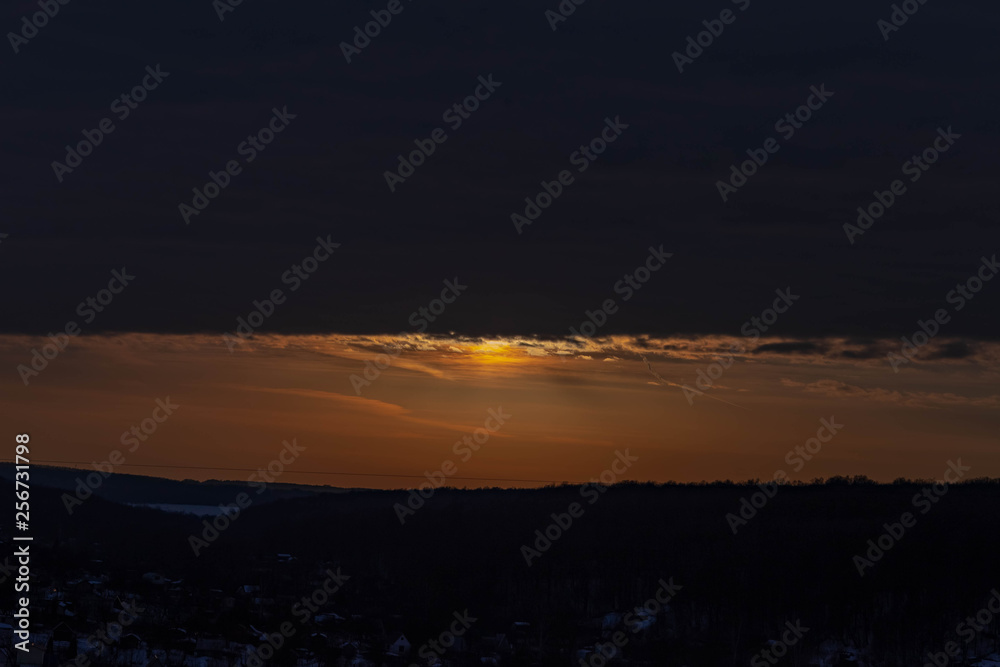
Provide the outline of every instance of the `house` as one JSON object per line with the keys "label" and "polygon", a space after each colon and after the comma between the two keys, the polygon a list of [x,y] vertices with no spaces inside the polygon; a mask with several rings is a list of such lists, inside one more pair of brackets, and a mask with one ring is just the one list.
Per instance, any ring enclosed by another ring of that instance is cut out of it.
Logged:
{"label": "house", "polygon": [[30,633],[27,645],[28,651],[24,652],[20,650],[16,651],[18,664],[23,665],[39,666],[44,663],[46,655],[51,647],[50,643],[51,635],[47,633]]}
{"label": "house", "polygon": [[328,613],[324,613],[316,614],[313,618],[314,622],[318,624],[328,624],[345,621],[345,618],[335,613],[332,612]]}
{"label": "house", "polygon": [[200,637],[196,640],[195,647],[195,651],[198,656],[217,657],[222,657],[227,649],[225,638],[219,637]]}
{"label": "house", "polygon": [[143,641],[136,633],[129,633],[122,635],[119,641],[119,646],[120,650],[136,651],[142,649],[143,645]]}
{"label": "house", "polygon": [[401,656],[407,655],[411,649],[411,644],[401,632],[393,639],[387,643],[386,650],[388,652]]}
{"label": "house", "polygon": [[531,627],[530,623],[521,621],[514,621],[511,625],[507,635],[507,639],[514,648],[526,648],[529,644]]}
{"label": "house", "polygon": [[509,654],[513,652],[513,647],[508,637],[505,633],[496,633],[494,636],[482,636],[482,645],[487,653],[494,653],[500,655],[505,654]]}
{"label": "house", "polygon": [[75,658],[78,653],[78,648],[77,637],[73,630],[63,622],[59,622],[52,630],[51,647],[52,656],[59,665],[63,664]]}
{"label": "house", "polygon": [[[162,586],[167,584],[167,580],[161,573],[155,572],[147,572],[142,577],[143,581],[157,586]],[[93,586],[101,582],[89,581],[87,583]]]}
{"label": "house", "polygon": [[610,612],[601,617],[599,622],[601,630],[611,630],[619,626],[623,621],[623,614],[619,612]]}
{"label": "house", "polygon": [[296,667],[320,667],[320,661],[316,655],[311,651],[307,649],[303,649],[295,649],[296,663]]}
{"label": "house", "polygon": [[34,644],[28,644],[28,652],[17,651],[17,664],[22,665],[28,665],[33,667],[43,665],[46,653],[46,649],[42,646]]}

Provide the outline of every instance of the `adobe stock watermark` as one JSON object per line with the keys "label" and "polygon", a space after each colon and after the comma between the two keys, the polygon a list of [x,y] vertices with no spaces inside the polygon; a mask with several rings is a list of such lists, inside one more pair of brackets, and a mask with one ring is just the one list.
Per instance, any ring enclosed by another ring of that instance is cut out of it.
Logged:
{"label": "adobe stock watermark", "polygon": [[[737,16],[731,9],[726,8],[721,11],[718,19],[703,20],[702,25],[706,28],[694,37],[687,35],[686,40],[687,44],[684,53],[677,51],[673,52],[672,59],[682,75],[686,65],[690,65],[723,34],[726,26],[734,23]],[[751,0],[731,0],[732,3],[738,5],[741,12],[746,10],[751,5]]]}
{"label": "adobe stock watermark", "polygon": [[[905,335],[900,338],[903,343],[899,353],[893,352],[887,353],[887,360],[894,373],[898,373],[900,366],[915,360],[918,350],[925,345],[940,332],[940,327],[949,322],[951,317],[947,309],[938,308],[931,319],[917,321],[917,329],[908,339]],[[947,293],[945,299],[947,303],[954,304],[954,311],[960,311],[1000,270],[995,253],[989,258],[981,257],[981,264],[976,273]]]}
{"label": "adobe stock watermark", "polygon": [[[324,572],[327,576],[321,584],[309,594],[292,605],[291,612],[300,625],[307,623],[350,579],[350,575],[343,574],[338,566],[336,573],[328,569]],[[278,630],[269,634],[262,633],[264,641],[244,654],[243,659],[247,667],[264,667],[266,661],[271,660],[279,649],[297,633],[298,627],[290,621],[286,620],[279,625]]]}
{"label": "adobe stock watermark", "polygon": [[802,625],[801,620],[796,620],[794,624],[790,621],[785,621],[785,630],[782,634],[780,639],[772,642],[767,648],[760,651],[750,661],[752,667],[767,667],[775,664],[788,653],[789,649],[797,644],[810,629]]}
{"label": "adobe stock watermark", "polygon": [[[185,224],[190,224],[191,217],[200,215],[209,205],[231,182],[232,178],[242,173],[243,165],[235,158],[227,161],[219,172],[208,171],[209,180],[200,188],[192,187],[193,197],[190,204],[182,202],[178,205],[178,210]],[[250,164],[290,123],[298,115],[287,112],[287,106],[283,106],[280,111],[276,108],[272,108],[272,116],[266,125],[256,132],[247,136],[236,148],[237,155],[244,158],[245,164]]]}
{"label": "adobe stock watermark", "polygon": [[[657,616],[682,589],[683,585],[675,584],[671,576],[668,582],[661,578],[658,582],[659,587],[654,595],[641,604],[635,607],[623,617],[623,622],[633,635],[637,634],[647,626],[643,619]],[[618,630],[612,634],[607,642],[595,644],[594,651],[585,658],[578,661],[579,667],[606,667],[607,663],[621,656],[622,649],[630,642],[630,637],[624,631]]]}
{"label": "adobe stock watermark", "polygon": [[[748,149],[746,153],[750,159],[744,161],[738,165],[734,162],[730,167],[730,174],[727,180],[717,180],[716,186],[723,202],[727,202],[729,197],[743,187],[753,175],[768,162],[770,156],[778,152],[781,147],[780,143],[775,137],[768,137],[759,149]],[[785,141],[791,140],[797,130],[802,128],[812,117],[814,112],[820,110],[835,93],[825,89],[825,84],[821,84],[818,89],[815,85],[810,87],[810,94],[803,105],[779,118],[774,125],[775,132],[781,134]]]}
{"label": "adobe stock watermark", "polygon": [[[51,165],[58,183],[63,182],[64,177],[82,164],[83,158],[89,156],[96,146],[100,145],[106,136],[113,132],[116,128],[111,118],[107,117],[101,119],[94,130],[82,130],[83,139],[74,146],[65,145],[66,153],[63,162],[53,161]],[[159,63],[154,69],[150,65],[145,68],[146,75],[128,92],[121,95],[111,102],[109,110],[122,122],[147,98],[148,93],[156,89],[170,73],[161,71]]]}
{"label": "adobe stock watermark", "polygon": [[362,50],[371,45],[371,40],[378,36],[392,21],[393,17],[402,13],[405,7],[400,0],[390,0],[384,9],[372,10],[369,13],[374,20],[365,23],[362,29],[359,25],[354,27],[352,43],[342,41],[339,46],[348,64],[352,63],[352,57],[361,54]]}
{"label": "adobe stock watermark", "polygon": [[[909,529],[916,525],[916,516],[908,511],[901,514],[898,522],[883,524],[884,532],[876,538],[867,541],[868,548],[863,555],[855,555],[852,561],[861,577],[865,577],[865,571],[869,569],[897,544]],[[943,474],[943,479],[932,485],[925,487],[911,498],[912,507],[920,509],[920,515],[927,514],[932,508],[948,491],[950,485],[961,480],[972,467],[962,466],[960,457],[956,462],[948,461],[948,465]]]}
{"label": "adobe stock watermark", "polygon": [[[417,655],[428,665],[441,664],[441,659],[446,653],[448,649],[455,645],[457,638],[462,637],[478,619],[470,615],[469,610],[465,609],[462,613],[453,612],[453,620],[446,630],[442,631],[437,637],[422,644],[417,651]],[[420,667],[419,664],[414,663],[409,667]]]}
{"label": "adobe stock watermark", "polygon": [[[865,207],[859,206],[857,210],[858,216],[855,224],[844,223],[843,228],[851,245],[855,244],[855,237],[863,235],[874,223],[878,219],[892,207],[898,197],[906,193],[907,187],[901,179],[896,179],[890,183],[889,189],[885,191],[873,190],[875,200]],[[953,132],[950,125],[947,129],[937,128],[938,135],[930,146],[924,149],[920,155],[914,155],[901,165],[902,175],[910,177],[909,182],[914,183],[939,159],[940,155],[949,150],[961,135]]]}
{"label": "adobe stock watermark", "polygon": [[[563,192],[565,188],[575,182],[575,178],[570,170],[563,170],[558,173],[557,178],[550,182],[541,181],[542,190],[533,197],[525,197],[526,206],[522,214],[516,212],[511,214],[510,218],[519,236],[524,226],[530,225],[541,216],[543,210],[548,208]],[[576,167],[577,173],[584,173],[597,158],[605,152],[609,145],[617,140],[629,125],[621,122],[618,115],[612,121],[610,117],[605,117],[605,125],[599,135],[586,144],[581,146],[569,156],[570,165]]]}
{"label": "adobe stock watermark", "polygon": [[215,10],[220,22],[224,22],[227,13],[235,11],[235,8],[242,4],[243,0],[213,0],[212,5],[213,9]]}
{"label": "adobe stock watermark", "polygon": [[[991,596],[985,605],[974,614],[969,616],[963,621],[957,624],[955,632],[966,644],[970,643],[981,633],[988,629],[995,615],[1000,614],[1000,591],[994,588],[990,591]],[[961,645],[953,641],[948,641],[941,651],[936,653],[928,652],[928,660],[922,667],[945,667],[951,663],[953,659],[960,658],[964,652]],[[966,664],[964,660],[960,660],[960,664]]]}
{"label": "adobe stock watermark", "polygon": [[[408,321],[420,333],[424,332],[432,322],[445,312],[447,306],[453,303],[469,287],[460,283],[457,276],[451,280],[446,279],[439,298],[433,299],[425,306],[419,308],[410,314]],[[401,354],[401,349],[397,347],[384,346],[385,353],[376,356],[374,360],[367,360],[362,375],[352,374],[349,379],[356,395],[360,396],[363,388],[369,387]],[[404,337],[408,335],[405,331],[398,335]]]}
{"label": "adobe stock watermark", "polygon": [[[142,612],[146,611],[146,607],[139,607],[135,602],[123,601],[118,598],[123,610],[117,614],[117,624],[114,620],[106,622],[105,627],[96,631],[85,640],[86,644],[93,649],[111,648],[118,645],[119,638],[124,635],[123,630],[131,626],[140,616]],[[94,663],[86,652],[80,652],[74,659],[66,663],[64,667],[89,667]],[[99,665],[103,660],[97,660]]]}
{"label": "adobe stock watermark", "polygon": [[[100,463],[92,462],[94,470],[84,478],[77,477],[73,494],[63,493],[61,499],[69,515],[70,515],[99,489],[116,468],[124,464],[126,459],[121,450],[116,449],[111,452],[106,460]],[[163,399],[156,399],[154,408],[151,415],[121,434],[120,443],[124,446],[129,446],[128,453],[133,453],[178,409],[180,405],[172,402],[169,396]]]}
{"label": "adobe stock watermark", "polygon": [[[783,290],[779,288],[775,290],[776,297],[770,308],[765,308],[759,316],[750,317],[741,327],[741,333],[750,343],[754,343],[776,323],[780,314],[784,314],[801,297],[790,292],[792,288],[788,287]],[[730,354],[716,357],[716,360],[703,369],[697,371],[694,387],[687,385],[679,385],[689,405],[694,406],[694,396],[703,396],[713,387],[715,382],[735,363],[735,355],[746,351],[745,347],[741,344],[732,345]]]}
{"label": "adobe stock watermark", "polygon": [[39,0],[37,4],[41,10],[32,14],[23,16],[21,20],[21,26],[18,33],[8,32],[7,36],[15,54],[18,54],[21,48],[37,35],[39,30],[47,25],[50,19],[54,18],[59,12],[61,7],[69,4],[70,0]]}
{"label": "adobe stock watermark", "polygon": [[[443,143],[449,138],[443,127],[438,127],[431,132],[429,138],[414,140],[415,149],[406,156],[402,154],[397,155],[398,162],[395,171],[386,170],[383,174],[390,191],[394,193],[397,185],[405,182],[436,150],[438,145]],[[442,115],[442,120],[447,123],[452,131],[457,131],[473,112],[479,109],[481,103],[489,99],[503,83],[494,80],[491,72],[486,78],[480,75],[477,80],[479,84],[469,96],[447,108]]]}
{"label": "adobe stock watermark", "polygon": [[900,4],[891,4],[891,12],[888,20],[882,19],[877,20],[876,25],[883,37],[884,41],[888,41],[891,34],[899,30],[903,25],[907,23],[910,17],[917,13],[921,6],[925,4],[928,0],[905,0]]}
{"label": "adobe stock watermark", "polygon": [[[263,326],[265,320],[275,313],[277,306],[284,304],[288,295],[280,288],[275,288],[262,300],[252,300],[253,308],[245,318],[241,316],[236,318],[237,325],[233,334],[227,333],[223,334],[223,340],[231,354],[237,345],[252,337],[256,330]],[[331,242],[331,234],[326,238],[316,237],[317,244],[311,253],[282,273],[280,277],[282,284],[289,285],[289,293],[297,291],[318,269],[321,263],[329,259],[340,244]]]}
{"label": "adobe stock watermark", "polygon": [[[748,497],[741,497],[738,513],[726,513],[725,519],[731,531],[734,535],[763,509],[776,494],[780,486],[788,480],[788,472],[782,468],[773,473],[771,482],[758,484],[759,490]],[[820,418],[820,425],[814,437],[807,439],[804,444],[797,446],[786,453],[784,460],[797,473],[822,450],[823,445],[831,441],[845,425],[837,423],[832,415],[829,419]]]}
{"label": "adobe stock watermark", "polygon": [[577,7],[585,3],[587,0],[561,0],[554,11],[550,9],[544,12],[544,16],[548,23],[552,31],[556,31],[559,24],[566,21],[575,11]]}
{"label": "adobe stock watermark", "polygon": [[[552,522],[543,528],[534,530],[535,539],[532,545],[524,544],[520,547],[520,552],[528,567],[532,567],[532,562],[550,549],[576,521],[584,515],[586,508],[582,503],[573,501],[568,505],[564,513],[551,513]],[[623,451],[617,450],[610,466],[589,482],[579,486],[579,495],[587,501],[587,506],[594,505],[607,491],[607,487],[618,482],[633,464],[638,461],[638,457],[632,456],[627,448]]]}
{"label": "adobe stock watermark", "polygon": [[[622,303],[629,301],[636,291],[640,290],[650,279],[654,273],[663,267],[668,259],[672,257],[673,253],[663,252],[663,243],[657,248],[652,246],[648,247],[649,253],[644,262],[630,272],[625,274],[613,286],[614,293],[622,296]],[[613,297],[603,301],[599,307],[593,311],[585,310],[585,318],[578,327],[569,327],[570,335],[576,338],[590,338],[595,335],[598,329],[607,323],[609,317],[618,311],[619,305]]]}
{"label": "adobe stock watermark", "polygon": [[[226,505],[219,504],[220,513],[211,519],[203,519],[201,535],[191,534],[188,538],[188,543],[196,557],[218,539],[220,535],[238,519],[242,512],[252,505],[254,498],[244,491],[240,491],[233,502]],[[297,441],[294,437],[291,441],[282,441],[282,449],[276,458],[269,462],[267,466],[259,469],[248,477],[248,484],[258,496],[266,490],[268,484],[274,482],[284,472],[285,467],[295,462],[307,447],[297,445]]]}
{"label": "adobe stock watermark", "polygon": [[[41,345],[41,350],[32,347],[29,365],[20,364],[15,368],[24,385],[28,386],[31,378],[39,376],[59,354],[67,348],[71,338],[80,334],[82,329],[76,320],[70,320],[65,325],[62,332],[55,333],[49,332],[47,336],[51,341]],[[75,312],[82,317],[85,324],[90,324],[96,319],[97,313],[103,312],[105,308],[111,304],[115,296],[121,293],[136,277],[127,273],[126,267],[122,266],[121,270],[113,270],[107,288],[99,290],[94,296],[88,297],[79,303]]]}
{"label": "adobe stock watermark", "polygon": [[[454,476],[458,471],[458,467],[452,459],[445,459],[435,472],[425,471],[426,482],[421,483],[419,487],[410,491],[405,504],[397,502],[393,506],[396,516],[402,525],[433,496],[437,489],[445,485],[448,478]],[[491,435],[499,430],[513,415],[505,413],[501,405],[494,409],[489,409],[483,427],[477,428],[470,434],[465,435],[453,444],[451,451],[460,458],[461,463],[467,463],[480,448],[487,443]]]}

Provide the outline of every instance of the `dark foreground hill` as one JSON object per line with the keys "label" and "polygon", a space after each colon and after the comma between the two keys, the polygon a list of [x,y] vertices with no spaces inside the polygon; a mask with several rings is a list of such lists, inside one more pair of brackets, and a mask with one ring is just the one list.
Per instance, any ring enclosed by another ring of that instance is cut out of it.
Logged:
{"label": "dark foreground hill", "polygon": [[[679,585],[666,613],[630,645],[625,655],[659,664],[745,664],[790,621],[810,629],[785,658],[786,664],[803,664],[825,644],[860,648],[870,664],[919,665],[952,640],[981,654],[997,647],[998,615],[994,614],[968,642],[958,626],[987,605],[1000,580],[1000,483],[982,480],[932,489],[926,481],[879,485],[863,480],[834,479],[822,484],[779,487],[771,498],[751,484],[661,485],[627,483],[605,488],[566,486],[532,490],[438,490],[400,523],[400,509],[413,495],[402,491],[357,491],[254,503],[231,519],[210,520],[125,506],[94,497],[68,516],[56,490],[33,491],[34,531],[39,548],[51,550],[42,563],[57,577],[100,569],[123,588],[154,571],[200,590],[234,591],[249,583],[288,597],[309,591],[310,573],[320,566],[340,567],[350,578],[327,608],[343,615],[401,619],[415,644],[439,632],[454,612],[468,609],[484,631],[526,621],[540,662],[568,665],[576,650],[600,637],[598,620],[613,612],[625,614],[653,598],[663,582]],[[210,622],[276,624],[288,615],[279,608],[271,617],[237,607],[231,618]],[[277,552],[295,555],[292,565],[272,565]],[[195,616],[185,621],[193,632],[204,622]],[[2,494],[14,492],[4,481]]]}

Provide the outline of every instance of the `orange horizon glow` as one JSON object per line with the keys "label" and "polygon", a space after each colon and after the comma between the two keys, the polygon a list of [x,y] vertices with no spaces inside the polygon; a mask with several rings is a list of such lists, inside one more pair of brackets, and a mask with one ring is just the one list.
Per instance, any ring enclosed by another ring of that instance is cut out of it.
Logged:
{"label": "orange horizon glow", "polygon": [[[452,486],[537,486],[542,484],[485,480],[588,481],[605,470],[619,448],[641,457],[626,477],[643,482],[769,479],[777,469],[788,469],[792,479],[864,474],[884,482],[898,477],[935,478],[947,460],[959,457],[974,467],[974,476],[1000,476],[1000,454],[996,447],[1000,345],[977,342],[975,353],[964,359],[927,357],[893,373],[884,358],[893,341],[868,341],[863,355],[857,342],[841,338],[813,339],[819,352],[808,354],[775,353],[775,343],[794,343],[793,339],[761,341],[757,348],[739,354],[708,390],[689,395],[686,391],[736,340],[719,336],[657,338],[620,336],[585,340],[508,337],[311,335],[254,337],[231,354],[219,335],[123,334],[77,338],[26,386],[15,371],[45,339],[0,335],[0,351],[11,370],[0,383],[8,424],[18,432],[31,432],[39,461],[103,461],[122,446],[122,435],[151,416],[157,399],[168,398],[181,406],[126,457],[120,472],[185,479],[246,479],[246,475],[198,468],[255,469],[274,459],[283,440],[294,438],[308,449],[290,470],[362,473],[356,477],[291,472],[278,482],[376,488],[409,487],[450,459],[458,468],[447,483]],[[846,427],[799,471],[791,471],[785,454],[814,436],[821,420],[833,416]],[[482,427],[498,407],[512,416],[466,460],[460,460],[458,443]],[[140,468],[132,465],[191,466],[186,468]]]}

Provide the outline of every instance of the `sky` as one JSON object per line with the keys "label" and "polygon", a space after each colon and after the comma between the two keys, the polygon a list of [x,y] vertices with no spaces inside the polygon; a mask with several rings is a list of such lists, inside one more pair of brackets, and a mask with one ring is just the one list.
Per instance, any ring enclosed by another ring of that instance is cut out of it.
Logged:
{"label": "sky", "polygon": [[[973,356],[914,359],[894,373],[875,343],[832,339],[824,349],[800,354],[774,350],[809,347],[803,340],[752,345],[742,337],[669,338],[623,337],[583,341],[425,336],[261,335],[229,348],[223,335],[125,334],[74,339],[25,387],[19,378],[5,374],[0,390],[10,423],[28,428],[46,460],[87,464],[115,461],[118,471],[198,479],[243,479],[278,458],[287,440],[304,449],[296,462],[281,467],[280,481],[353,487],[398,488],[420,485],[425,474],[454,486],[534,486],[555,482],[583,483],[600,477],[620,452],[638,458],[625,478],[644,481],[771,480],[780,471],[796,481],[861,473],[887,482],[898,477],[937,479],[952,459],[972,466],[975,476],[991,476],[1000,462],[995,444],[1000,346],[983,343]],[[21,361],[33,338],[5,339],[0,356]],[[247,469],[242,471],[150,468],[143,465]]]}
{"label": "sky", "polygon": [[[0,165],[0,277],[6,286],[0,321],[0,395],[5,424],[38,433],[50,461],[101,461],[168,395],[182,406],[127,458],[129,465],[252,467],[272,461],[287,437],[310,444],[302,469],[416,477],[296,475],[295,481],[381,487],[404,486],[455,458],[460,479],[586,481],[606,468],[619,448],[642,456],[628,474],[657,481],[768,478],[831,417],[846,426],[793,476],[936,477],[949,458],[966,456],[982,475],[1000,476],[997,458],[997,250],[998,56],[991,31],[1000,9],[980,3],[926,3],[893,30],[890,4],[733,1],[671,5],[590,0],[556,20],[559,4],[403,1],[379,33],[352,49],[356,31],[389,3],[281,4],[273,1],[125,7],[102,1],[65,5],[30,36],[22,21],[39,7],[22,1],[6,8],[4,161]],[[465,462],[452,449],[501,406],[513,415]],[[362,375],[387,345],[400,352],[374,381]],[[147,468],[171,477],[240,476],[240,472]],[[859,207],[875,214],[859,228]]]}

